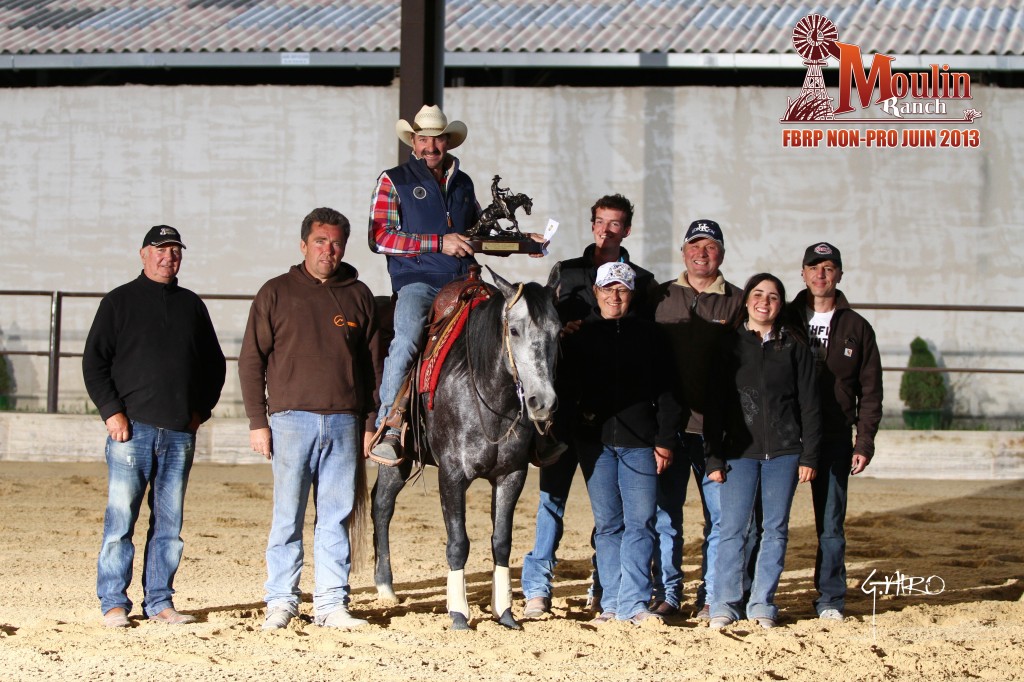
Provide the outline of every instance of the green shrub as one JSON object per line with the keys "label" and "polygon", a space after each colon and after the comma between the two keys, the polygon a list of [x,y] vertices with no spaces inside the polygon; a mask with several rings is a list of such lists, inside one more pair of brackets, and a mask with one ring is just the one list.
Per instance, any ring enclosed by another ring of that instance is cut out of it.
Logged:
{"label": "green shrub", "polygon": [[[905,372],[902,377],[900,387],[899,396],[905,403],[910,410],[939,410],[943,408],[946,399],[947,391],[943,376],[940,372]],[[937,367],[936,359],[923,339],[917,337],[910,344],[911,353],[908,362],[908,368],[923,367]]]}
{"label": "green shrub", "polygon": [[7,355],[0,355],[0,396],[6,396],[14,392],[15,386],[13,376]]}

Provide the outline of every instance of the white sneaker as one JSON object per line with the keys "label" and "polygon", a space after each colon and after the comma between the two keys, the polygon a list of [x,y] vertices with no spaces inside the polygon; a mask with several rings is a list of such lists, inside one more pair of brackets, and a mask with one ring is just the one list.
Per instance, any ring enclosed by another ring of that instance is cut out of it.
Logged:
{"label": "white sneaker", "polygon": [[295,615],[287,609],[280,607],[276,607],[268,609],[264,623],[261,629],[265,630],[285,629]]}
{"label": "white sneaker", "polygon": [[819,619],[828,620],[843,621],[844,617],[842,612],[837,609],[831,608],[833,609],[827,609],[819,614]]}
{"label": "white sneaker", "polygon": [[345,629],[353,629],[367,625],[369,621],[353,617],[346,608],[342,607],[335,610],[329,613],[325,616],[316,618],[316,623],[321,626]]}

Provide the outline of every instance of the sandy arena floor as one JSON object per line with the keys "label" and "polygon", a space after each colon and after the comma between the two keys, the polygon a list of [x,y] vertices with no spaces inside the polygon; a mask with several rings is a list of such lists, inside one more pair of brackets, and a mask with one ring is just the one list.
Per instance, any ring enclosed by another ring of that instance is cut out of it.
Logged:
{"label": "sandy arena floor", "polygon": [[[0,679],[368,680],[825,680],[1024,679],[1024,483],[856,479],[852,481],[848,522],[850,593],[845,623],[825,623],[814,619],[812,575],[815,548],[809,490],[803,485],[795,502],[787,567],[779,592],[783,627],[764,632],[746,620],[717,633],[685,616],[641,627],[617,623],[594,627],[583,608],[589,570],[591,515],[582,479],[578,478],[567,514],[552,617],[524,623],[524,632],[508,632],[490,619],[489,487],[478,481],[469,493],[472,551],[467,571],[474,632],[449,632],[445,606],[444,534],[434,473],[402,494],[393,526],[393,557],[400,604],[377,602],[369,568],[353,573],[353,611],[371,624],[352,633],[314,627],[307,593],[301,617],[286,631],[262,633],[264,556],[273,493],[269,465],[244,466],[197,465],[193,472],[186,505],[185,555],[176,580],[178,609],[198,615],[195,626],[165,626],[132,615],[131,629],[103,629],[95,592],[95,563],[101,535],[106,483],[103,464],[32,464],[5,462],[0,464]],[[532,540],[538,476],[533,470],[519,505],[512,563],[515,578]],[[692,601],[699,561],[700,514],[692,482],[686,516],[687,599]],[[884,580],[897,574],[926,579],[933,594],[901,594]],[[137,532],[136,582],[130,594],[137,603],[145,516]],[[313,589],[309,550],[302,588]],[[861,589],[871,572],[877,603]],[[516,613],[523,608],[516,579]]]}

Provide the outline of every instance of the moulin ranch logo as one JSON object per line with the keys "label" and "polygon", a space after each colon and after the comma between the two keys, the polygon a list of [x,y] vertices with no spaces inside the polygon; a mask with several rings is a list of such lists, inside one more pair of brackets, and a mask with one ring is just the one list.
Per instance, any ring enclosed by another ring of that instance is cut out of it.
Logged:
{"label": "moulin ranch logo", "polygon": [[[971,98],[971,83],[969,74],[950,71],[947,64],[931,64],[929,70],[909,73],[893,72],[894,57],[876,53],[866,74],[860,46],[838,41],[838,29],[823,15],[811,14],[800,20],[793,30],[793,43],[807,69],[802,90],[798,97],[789,99],[783,119],[782,143],[784,147],[934,147],[972,148],[980,146],[980,131],[972,125],[983,114],[974,108],[965,108],[959,118],[950,113]],[[839,75],[838,106],[832,106],[835,99],[828,94],[822,70],[830,58],[838,61]],[[874,103],[886,118],[856,118],[856,112],[867,108]],[[867,124],[864,128],[850,127],[846,124]],[[938,127],[910,127],[922,124]],[[790,127],[800,123],[807,127]]]}

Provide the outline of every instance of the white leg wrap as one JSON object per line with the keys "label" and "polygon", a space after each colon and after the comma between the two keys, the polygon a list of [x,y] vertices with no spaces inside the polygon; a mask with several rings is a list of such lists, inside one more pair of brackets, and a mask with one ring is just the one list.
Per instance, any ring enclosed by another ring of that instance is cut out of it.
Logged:
{"label": "white leg wrap", "polygon": [[505,611],[511,607],[512,601],[512,592],[509,567],[495,566],[493,574],[491,606],[495,618],[500,618]]}
{"label": "white leg wrap", "polygon": [[454,612],[463,614],[468,620],[470,615],[466,591],[465,574],[463,569],[456,571],[449,571],[447,582],[447,606],[449,613]]}

